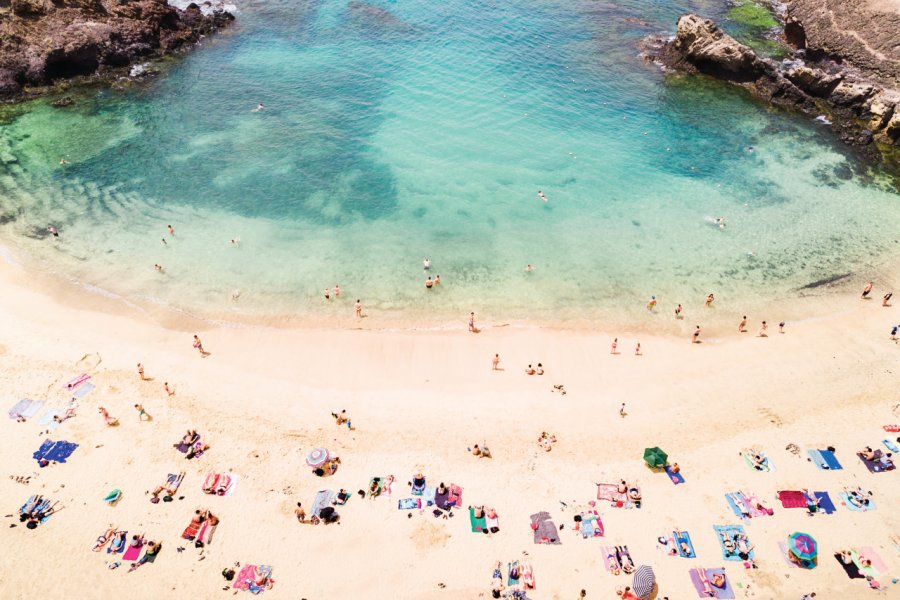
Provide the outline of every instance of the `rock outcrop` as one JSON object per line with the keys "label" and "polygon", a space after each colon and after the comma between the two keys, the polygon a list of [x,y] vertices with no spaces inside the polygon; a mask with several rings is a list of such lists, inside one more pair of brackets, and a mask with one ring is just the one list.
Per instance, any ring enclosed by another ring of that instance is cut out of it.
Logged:
{"label": "rock outcrop", "polygon": [[0,99],[13,99],[26,95],[29,88],[52,85],[56,81],[79,76],[112,74],[136,61],[144,61],[169,54],[196,42],[203,36],[224,26],[234,19],[231,14],[221,10],[203,13],[198,5],[190,3],[184,11],[172,6],[164,0],[11,0],[7,2],[0,1]]}
{"label": "rock outcrop", "polygon": [[[758,97],[772,104],[813,114],[828,113],[840,138],[851,145],[863,147],[863,153],[873,158],[883,156],[871,142],[878,142],[885,146],[900,146],[900,93],[882,83],[888,80],[866,78],[863,71],[823,56],[811,61],[801,49],[793,60],[779,62],[758,56],[751,48],[740,43],[724,32],[712,21],[692,13],[679,18],[676,36],[672,39],[650,38],[645,45],[645,56],[666,66],[688,72],[702,73],[739,85]],[[795,21],[799,30],[808,32]],[[800,34],[795,30],[793,34],[795,38]]]}

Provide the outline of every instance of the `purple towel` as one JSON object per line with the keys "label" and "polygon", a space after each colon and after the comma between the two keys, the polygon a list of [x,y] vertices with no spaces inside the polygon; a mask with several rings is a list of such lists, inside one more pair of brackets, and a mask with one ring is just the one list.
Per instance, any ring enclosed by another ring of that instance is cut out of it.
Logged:
{"label": "purple towel", "polygon": [[[692,582],[699,596],[703,598],[710,598],[706,592],[700,577],[700,569],[691,569],[689,573]],[[716,593],[716,598],[723,600],[731,600],[736,598],[732,587],[726,576],[726,581],[724,589],[719,588],[709,585]],[[714,574],[718,573],[725,574],[725,570],[720,567],[715,569],[704,569],[707,579],[711,578]]]}

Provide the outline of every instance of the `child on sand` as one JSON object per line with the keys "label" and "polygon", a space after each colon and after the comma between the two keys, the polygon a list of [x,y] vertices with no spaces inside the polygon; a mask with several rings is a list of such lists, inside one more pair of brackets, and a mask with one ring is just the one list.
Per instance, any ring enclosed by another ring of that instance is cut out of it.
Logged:
{"label": "child on sand", "polygon": [[142,421],[146,419],[148,421],[152,420],[152,416],[147,412],[141,404],[134,404],[134,408],[138,411],[139,421]]}
{"label": "child on sand", "polygon": [[137,363],[137,371],[141,380],[146,382],[147,378],[145,376],[145,374],[144,369],[141,363]]}
{"label": "child on sand", "polygon": [[611,350],[610,354],[614,355],[617,354],[617,338],[614,338],[614,339],[611,345]]}
{"label": "child on sand", "polygon": [[758,334],[759,337],[767,337],[767,331],[768,327],[766,321],[762,321],[761,327]]}
{"label": "child on sand", "polygon": [[200,356],[206,356],[206,352],[203,347],[202,342],[196,333],[193,337],[193,347],[199,350]]}
{"label": "child on sand", "polygon": [[500,358],[498,353],[497,352],[492,360],[492,370],[496,371],[499,370],[499,366]]}

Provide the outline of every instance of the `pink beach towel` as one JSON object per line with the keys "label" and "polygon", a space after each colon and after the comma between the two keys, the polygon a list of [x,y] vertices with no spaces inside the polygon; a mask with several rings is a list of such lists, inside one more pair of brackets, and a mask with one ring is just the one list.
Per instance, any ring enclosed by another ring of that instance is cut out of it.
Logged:
{"label": "pink beach towel", "polygon": [[776,496],[784,508],[806,508],[808,504],[805,496],[802,491],[779,491]]}
{"label": "pink beach towel", "polygon": [[770,512],[763,507],[754,493],[742,493],[741,494],[749,511],[749,516],[752,518],[756,518],[764,516],[771,516],[774,511]]}
{"label": "pink beach towel", "polygon": [[616,505],[622,507],[626,499],[626,495],[618,492],[618,486],[615,484],[609,484],[601,483],[596,485],[598,489],[597,494],[598,500],[603,500],[608,501]]}
{"label": "pink beach towel", "polygon": [[258,566],[247,564],[242,568],[235,578],[233,589],[247,591],[255,579],[255,573]]}
{"label": "pink beach towel", "polygon": [[142,540],[139,546],[134,546],[129,543],[129,544],[125,553],[123,556],[123,561],[136,561],[139,557],[143,549],[144,544]]}
{"label": "pink beach towel", "polygon": [[450,503],[459,508],[462,504],[462,500],[461,498],[463,489],[459,486],[451,483],[449,487],[449,492],[447,500],[449,504]]}
{"label": "pink beach towel", "polygon": [[68,390],[73,390],[90,379],[90,375],[84,373],[67,382],[64,387]]}
{"label": "pink beach towel", "polygon": [[871,567],[880,575],[884,575],[888,573],[888,568],[872,547],[861,547],[859,550],[859,554],[871,560]]}

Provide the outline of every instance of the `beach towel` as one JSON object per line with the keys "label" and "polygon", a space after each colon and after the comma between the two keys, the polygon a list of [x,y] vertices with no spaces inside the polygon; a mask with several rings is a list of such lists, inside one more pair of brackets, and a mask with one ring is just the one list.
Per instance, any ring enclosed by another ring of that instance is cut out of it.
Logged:
{"label": "beach towel", "polygon": [[416,485],[414,480],[411,487],[411,494],[414,495],[419,496],[423,495],[426,489],[426,485],[425,481],[426,479],[423,475],[423,481],[420,485]]}
{"label": "beach towel", "polygon": [[761,458],[763,459],[761,464],[757,466],[755,463],[749,450],[746,450],[741,453],[747,466],[756,471],[763,472],[771,472],[775,470],[774,466],[768,456],[760,453]]}
{"label": "beach towel", "polygon": [[33,454],[33,458],[39,461],[43,460],[54,461],[62,463],[66,462],[66,460],[74,451],[79,446],[77,444],[65,441],[53,442],[47,438],[39,449]]}
{"label": "beach towel", "polygon": [[[675,530],[672,538],[675,544],[675,548],[680,556],[686,558],[696,558],[696,554],[690,537],[688,531],[679,531]],[[686,550],[682,548],[682,544],[686,546]]]}
{"label": "beach towel", "polygon": [[604,532],[603,524],[597,511],[580,512],[581,520],[580,531],[584,539],[590,537],[598,537],[603,536]]}
{"label": "beach towel", "polygon": [[495,517],[486,516],[485,521],[485,527],[487,531],[491,533],[495,533],[499,532],[499,516],[495,512]]}
{"label": "beach towel", "polygon": [[471,531],[477,533],[485,531],[486,522],[484,516],[476,518],[475,515],[475,509],[472,507],[469,508]]}
{"label": "beach towel", "polygon": [[436,488],[434,487],[426,487],[422,493],[422,499],[425,506],[431,506],[435,504]]}
{"label": "beach towel", "polygon": [[200,528],[196,536],[196,543],[199,548],[210,543],[214,532],[217,526],[210,523],[210,520],[206,519],[200,526]]}
{"label": "beach towel", "polygon": [[682,472],[674,473],[670,471],[670,466],[666,465],[664,469],[669,478],[675,486],[677,485],[685,483],[685,480],[681,473]]}
{"label": "beach towel", "polygon": [[330,504],[335,494],[330,490],[320,490],[316,495],[312,506],[311,515],[315,517],[320,517],[321,510],[332,505]]}
{"label": "beach towel", "polygon": [[810,493],[815,496],[819,501],[818,508],[815,512],[827,514],[831,514],[835,512],[836,508],[828,493],[824,491],[815,491]]}
{"label": "beach towel", "polygon": [[812,463],[820,470],[841,470],[842,468],[834,453],[826,449],[822,450],[809,449],[807,452]]}
{"label": "beach towel", "polygon": [[530,516],[533,532],[534,544],[549,544],[556,545],[561,544],[559,537],[557,528],[546,511],[543,511]]}
{"label": "beach towel", "polygon": [[262,586],[256,585],[255,581],[251,581],[248,586],[248,591],[254,594],[258,594],[263,592],[267,589],[269,589],[274,582],[271,578],[272,571],[272,567],[268,565],[262,565],[258,567],[258,571],[261,577],[263,577],[265,582]]}
{"label": "beach towel", "polygon": [[120,537],[114,536],[107,548],[107,553],[115,554],[119,554],[123,552],[127,544],[127,531],[120,531],[116,532],[117,535],[121,534]]}
{"label": "beach towel", "polygon": [[435,493],[434,500],[434,505],[441,509],[448,509],[452,507],[448,504],[449,492],[449,488],[445,492],[441,493]]}
{"label": "beach towel", "polygon": [[536,587],[532,565],[528,562],[523,561],[520,566],[521,574],[521,578],[525,589],[530,590],[536,589]]}
{"label": "beach towel", "polygon": [[[618,484],[597,483],[598,490],[597,495],[598,500],[602,500],[610,502],[612,506],[623,508],[640,508],[640,502],[634,502],[630,500],[627,493],[618,493]],[[629,486],[629,491],[633,490],[640,496],[640,488],[633,486]]]}
{"label": "beach towel", "polygon": [[601,546],[601,550],[605,569],[610,573],[614,575],[619,575],[621,572],[621,567],[616,556],[616,548],[609,546]]}
{"label": "beach towel", "polygon": [[38,422],[39,425],[44,426],[51,426],[60,424],[54,420],[54,416],[60,416],[63,411],[55,408],[49,408],[41,417]]}
{"label": "beach towel", "polygon": [[[862,547],[858,550],[851,550],[850,553],[853,560],[859,569],[860,573],[866,576],[876,577],[880,575],[885,575],[888,571],[886,566],[878,554],[870,547]],[[864,557],[871,561],[871,566],[863,566],[859,557]]]}
{"label": "beach towel", "polygon": [[[367,489],[367,493],[371,496],[376,496],[380,495],[383,489],[383,483],[385,478],[378,476],[370,479],[369,486]],[[373,485],[375,486],[373,492]]]}
{"label": "beach towel", "polygon": [[238,476],[230,473],[223,474],[209,473],[203,483],[202,490],[206,494],[222,496],[230,495],[238,480]]}
{"label": "beach towel", "polygon": [[235,578],[232,587],[239,590],[247,591],[251,583],[255,582],[256,566],[248,564],[243,566]]}
{"label": "beach towel", "polygon": [[422,505],[422,498],[407,498],[398,500],[398,510],[407,510],[420,509]]}
{"label": "beach towel", "polygon": [[38,460],[42,459],[47,452],[52,448],[55,443],[49,439],[45,439],[45,440],[39,448],[33,455],[34,459]]}
{"label": "beach towel", "polygon": [[834,553],[835,558],[841,566],[849,578],[854,579],[861,578],[865,578],[865,575],[861,573],[858,565],[852,560],[848,563],[845,563],[840,553]]}
{"label": "beach towel", "polygon": [[142,539],[141,539],[138,546],[135,546],[129,543],[127,549],[124,554],[122,558],[123,561],[137,561],[143,549],[144,543]]}
{"label": "beach towel", "polygon": [[842,501],[842,503],[845,507],[854,512],[868,512],[876,509],[876,504],[874,500],[870,498],[868,505],[862,506],[851,501],[849,495],[845,492],[841,492],[839,495]]}
{"label": "beach towel", "polygon": [[[715,598],[726,600],[735,599],[734,591],[725,573],[724,569],[716,568],[718,569],[703,569],[702,572],[708,581],[713,575],[718,573],[725,576],[725,585],[724,589],[717,588],[711,585],[709,586],[715,593]],[[700,569],[691,569],[689,573],[692,582],[699,596],[703,598],[710,598],[703,583]]]}
{"label": "beach towel", "polygon": [[23,411],[20,415],[28,419],[32,418],[44,407],[45,403],[42,399],[41,401],[32,401],[31,405]]}
{"label": "beach towel", "polygon": [[519,584],[521,576],[520,567],[519,561],[515,561],[508,564],[508,579],[507,586],[514,586]]}
{"label": "beach towel", "polygon": [[96,386],[92,383],[89,382],[84,384],[78,389],[73,393],[73,397],[78,398],[82,398],[94,390]]}
{"label": "beach towel", "polygon": [[65,389],[69,390],[73,390],[89,380],[91,376],[85,373],[75,377],[65,384]]}
{"label": "beach towel", "polygon": [[[717,538],[725,559],[732,561],[743,561],[747,559],[741,557],[736,547],[737,543],[734,539],[735,535],[743,535],[746,539],[746,533],[742,525],[727,525],[723,526],[717,525],[713,526],[717,534]],[[723,535],[727,536],[728,539],[735,543],[735,549],[731,551],[726,548],[724,542]],[[748,553],[748,559],[754,559],[754,549]],[[746,542],[749,544],[749,540]]]}
{"label": "beach towel", "polygon": [[190,541],[194,541],[200,528],[201,524],[196,522],[192,521],[186,528],[183,532],[181,537]]}
{"label": "beach towel", "polygon": [[784,508],[807,508],[807,501],[806,497],[802,491],[779,491],[776,495]]}
{"label": "beach towel", "polygon": [[458,485],[451,483],[448,488],[449,492],[447,500],[449,506],[453,506],[460,507],[462,504],[462,488]]}
{"label": "beach towel", "polygon": [[21,416],[25,417],[25,413],[34,403],[34,401],[27,399],[21,399],[14,405],[9,409],[8,414],[10,418],[15,419]]}
{"label": "beach towel", "polygon": [[[890,458],[888,458],[879,450],[875,451],[876,460],[867,460],[861,453],[857,453],[857,455],[866,467],[871,473],[879,473],[894,470],[895,466]],[[881,462],[883,458],[885,462]]]}
{"label": "beach towel", "polygon": [[891,440],[886,438],[882,442],[888,450],[895,453],[900,452],[900,447],[895,442]]}
{"label": "beach towel", "polygon": [[[736,491],[725,495],[726,501],[732,509],[736,516],[743,519],[754,518],[765,516],[770,516],[775,512],[770,509],[760,508],[761,504],[755,494],[751,493],[744,493],[740,491]],[[740,503],[748,512],[746,516],[739,505]]]}

